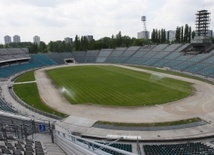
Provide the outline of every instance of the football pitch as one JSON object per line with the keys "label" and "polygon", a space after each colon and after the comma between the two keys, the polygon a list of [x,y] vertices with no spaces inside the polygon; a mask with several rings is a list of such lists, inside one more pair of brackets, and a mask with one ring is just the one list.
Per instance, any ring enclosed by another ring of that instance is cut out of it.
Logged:
{"label": "football pitch", "polygon": [[169,102],[178,100],[188,96],[192,93],[192,87],[190,83],[169,78],[162,76],[162,74],[148,74],[143,72],[131,70],[113,66],[104,66],[92,65],[90,66],[77,66],[61,68],[54,69],[50,70],[46,70],[47,75],[51,78],[53,82],[70,103],[75,104],[94,104],[114,106],[141,106],[161,104]]}

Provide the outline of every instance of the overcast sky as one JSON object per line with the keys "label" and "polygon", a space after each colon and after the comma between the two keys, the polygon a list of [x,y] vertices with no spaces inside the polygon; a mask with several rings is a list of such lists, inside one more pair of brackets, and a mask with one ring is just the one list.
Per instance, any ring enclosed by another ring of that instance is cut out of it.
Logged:
{"label": "overcast sky", "polygon": [[177,26],[182,26],[186,24],[191,25],[194,30],[195,28],[194,24],[195,18],[195,14],[198,10],[207,9],[211,14],[211,22],[210,29],[214,30],[214,0],[0,0],[0,43],[4,43],[4,36],[7,35],[13,36],[17,34],[21,37],[21,41],[32,41],[34,35],[39,35],[42,41],[47,43],[51,40],[55,41],[58,40],[62,40],[66,37],[75,38],[76,34],[80,36],[87,35],[93,35],[95,39],[99,39],[105,36],[109,37],[113,34],[117,34],[120,30],[123,35],[127,35],[131,37],[137,37],[137,32],[143,31],[143,24],[141,21],[141,16],[147,16],[147,29],[151,31],[154,28],[160,29],[164,28],[167,30],[175,30]]}

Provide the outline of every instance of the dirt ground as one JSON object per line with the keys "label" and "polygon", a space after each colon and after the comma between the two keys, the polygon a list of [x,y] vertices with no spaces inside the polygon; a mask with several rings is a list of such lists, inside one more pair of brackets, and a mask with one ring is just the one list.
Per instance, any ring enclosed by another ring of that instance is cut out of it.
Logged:
{"label": "dirt ground", "polygon": [[[187,118],[197,117],[201,117],[207,121],[212,121],[214,114],[214,86],[210,84],[204,82],[177,76],[160,73],[155,72],[131,67],[119,65],[114,65],[140,71],[157,74],[161,76],[169,77],[187,81],[192,83],[195,90],[193,94],[190,96],[181,100],[173,102],[160,105],[143,107],[116,107],[102,106],[89,104],[73,105],[69,103],[46,75],[43,71],[54,67],[37,70],[35,73],[36,82],[38,87],[39,93],[44,102],[51,107],[57,110],[72,116],[90,119],[117,122],[131,122],[135,123],[150,122],[161,122],[179,120]],[[56,66],[59,67],[72,67],[67,65],[66,65],[64,66]],[[87,65],[86,63],[81,65]]]}

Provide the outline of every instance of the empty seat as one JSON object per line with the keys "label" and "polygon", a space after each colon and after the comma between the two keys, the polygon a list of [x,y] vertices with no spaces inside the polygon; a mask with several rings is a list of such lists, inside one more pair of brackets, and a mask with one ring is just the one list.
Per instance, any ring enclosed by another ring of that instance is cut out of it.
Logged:
{"label": "empty seat", "polygon": [[22,155],[22,154],[21,150],[15,149],[17,150],[13,150],[13,155]]}
{"label": "empty seat", "polygon": [[10,150],[8,149],[3,148],[2,151],[3,154],[12,154]]}

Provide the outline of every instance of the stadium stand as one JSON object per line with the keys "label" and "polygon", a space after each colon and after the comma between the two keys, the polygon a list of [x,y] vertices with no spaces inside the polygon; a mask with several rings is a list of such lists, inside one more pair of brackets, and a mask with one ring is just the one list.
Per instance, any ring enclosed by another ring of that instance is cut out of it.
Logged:
{"label": "stadium stand", "polygon": [[213,78],[214,74],[214,50],[209,53],[203,54],[191,55],[187,55],[181,51],[190,45],[188,44],[170,44],[172,45],[164,44],[158,45],[148,45],[140,47],[138,46],[134,46],[127,48],[106,49],[98,50],[87,51],[87,52],[82,51],[78,51],[71,53],[58,53],[36,54],[29,56],[28,49],[21,49],[17,48],[13,49],[12,48],[6,49],[0,49],[0,78],[6,78],[17,73],[27,70],[46,66],[57,65],[61,65],[66,63],[65,60],[69,58],[74,59],[78,63],[116,63],[129,64],[149,66],[152,67],[167,68],[178,71],[191,73],[192,74],[196,74],[200,76],[204,76],[206,78]]}
{"label": "stadium stand", "polygon": [[142,62],[146,60],[147,59],[143,56],[145,55],[155,47],[156,47],[156,45],[153,45],[149,46],[144,46],[139,49],[134,55],[131,56],[133,57],[128,58],[130,59],[126,61],[131,64],[136,64],[140,65],[141,63]]}
{"label": "stadium stand", "polygon": [[[34,54],[33,56],[32,54],[30,59],[26,58],[27,61],[23,61],[23,59],[20,60],[20,58],[10,59],[12,57],[6,57],[9,59],[6,59],[2,62],[0,62],[0,78],[7,78],[13,75],[21,72],[24,71],[31,69],[33,69],[48,66],[55,65],[57,64],[46,56],[47,55],[41,54]],[[10,51],[13,51],[11,48],[9,52],[12,56],[14,54]],[[16,48],[15,51],[15,52],[19,52]],[[21,50],[20,54],[22,52]],[[24,50],[23,54],[25,52]]]}
{"label": "stadium stand", "polygon": [[16,109],[15,111],[14,108],[7,103],[0,97],[0,110],[3,111],[13,113],[17,113]]}
{"label": "stadium stand", "polygon": [[[14,48],[0,49],[0,78],[7,78],[18,73],[29,70],[49,66],[65,64],[65,59],[72,58],[78,63],[112,63],[140,65],[154,67],[166,68],[185,73],[189,73],[207,78],[214,78],[214,50],[208,53],[187,55],[181,51],[190,45],[188,44],[162,44],[160,45],[148,45],[140,47],[136,46],[125,48],[107,49],[88,51],[79,51],[71,53],[56,53],[36,54],[30,55],[27,49]],[[53,135],[57,144],[68,154],[76,153],[93,155],[94,154],[132,154],[133,149],[131,144],[123,144],[118,142],[114,143],[99,142],[86,139],[73,135],[66,129],[61,126],[55,124],[55,129]],[[9,137],[15,141],[10,144],[0,141],[0,154],[7,152],[13,154],[27,154],[27,141],[22,140],[24,144],[20,144],[17,138],[28,136],[35,132],[40,132],[38,126],[41,125],[41,121],[37,121],[33,122],[32,120],[13,117],[7,117],[0,114],[0,125],[2,126],[6,125],[10,127],[8,133],[15,131],[21,132],[17,135],[13,134],[8,134],[7,139],[9,139]],[[213,147],[201,142],[187,142],[189,143],[169,144],[147,144],[142,147],[146,155],[152,154],[214,154],[214,150]],[[9,113],[18,115],[18,112],[0,97],[0,112]],[[41,142],[32,141],[30,149],[34,154],[39,154],[41,149],[41,154],[45,154],[45,150]],[[51,130],[52,130],[47,122],[43,123],[47,129],[46,134],[50,134]],[[4,140],[5,140],[5,136],[1,130],[0,135],[0,140]],[[25,132],[21,131],[21,128],[26,131]],[[40,147],[40,150],[35,148]]]}
{"label": "stadium stand", "polygon": [[10,140],[10,142],[8,142],[0,141],[0,148],[2,154],[6,154],[21,155],[35,155],[33,154],[40,155],[45,155],[46,153],[45,147],[44,147],[40,141],[24,140]]}
{"label": "stadium stand", "polygon": [[127,48],[118,48],[114,49],[106,60],[105,62],[108,63],[117,63],[118,59]]}
{"label": "stadium stand", "polygon": [[97,63],[101,63],[105,62],[108,56],[112,53],[112,49],[102,49],[99,53],[98,57],[97,55],[97,60],[96,61]]}
{"label": "stadium stand", "polygon": [[137,46],[134,46],[127,48],[124,53],[121,53],[123,54],[119,56],[117,60],[117,63],[125,63],[127,59],[128,60],[134,53],[135,55],[135,52],[141,47]]}
{"label": "stadium stand", "polygon": [[[109,143],[105,142],[98,142],[98,143],[110,146],[116,148],[121,149],[119,150],[124,150],[128,152],[132,152],[132,145],[130,144],[116,143],[111,144],[109,141]],[[104,151],[111,154],[117,154],[117,152],[113,152],[113,151],[107,149],[103,149],[103,151]]]}
{"label": "stadium stand", "polygon": [[46,53],[45,55],[54,62],[58,65],[60,65],[65,64],[65,60],[69,58],[73,58],[73,57],[72,53],[68,52],[69,53]]}
{"label": "stadium stand", "polygon": [[20,48],[2,48],[4,49],[0,49],[0,55],[1,59],[0,60],[0,64],[13,61],[25,60],[29,60],[30,59],[29,52],[27,48],[22,48],[24,49]]}
{"label": "stadium stand", "polygon": [[98,55],[100,51],[98,50],[92,50],[87,52],[86,51],[86,55],[85,62],[88,63],[95,63]]}
{"label": "stadium stand", "polygon": [[114,141],[110,143],[107,144],[106,142],[97,142],[94,140],[90,140],[83,138],[70,134],[70,132],[67,128],[62,126],[60,123],[56,123],[55,125],[55,129],[54,134],[56,144],[60,146],[67,154],[72,154],[74,153],[82,155],[111,155],[109,154],[118,155],[134,155],[134,153],[132,153],[132,146],[131,144],[127,144],[117,143]]}
{"label": "stadium stand", "polygon": [[196,142],[194,143],[187,143],[173,144],[169,144],[151,145],[143,145],[143,150],[144,148],[145,155],[163,155],[161,154],[168,155],[172,155],[170,154],[176,155],[174,154],[183,155],[189,155],[198,154],[196,155],[203,154],[210,155],[214,154],[214,149],[211,147],[207,145],[200,142]]}
{"label": "stadium stand", "polygon": [[85,63],[85,60],[86,52],[82,51],[76,51],[72,53],[76,62],[79,63]]}

